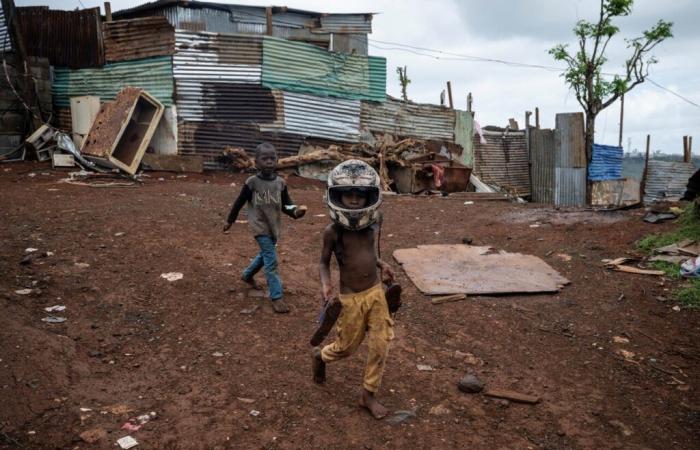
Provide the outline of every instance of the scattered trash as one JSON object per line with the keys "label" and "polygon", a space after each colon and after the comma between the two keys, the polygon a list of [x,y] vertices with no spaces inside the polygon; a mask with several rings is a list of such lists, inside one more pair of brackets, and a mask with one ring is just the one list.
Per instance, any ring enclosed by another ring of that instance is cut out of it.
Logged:
{"label": "scattered trash", "polygon": [[420,371],[434,371],[434,369],[432,366],[423,364],[417,364],[417,369]]}
{"label": "scattered trash", "polygon": [[260,411],[256,410],[251,410],[249,414],[254,417],[258,417],[261,413]]}
{"label": "scattered trash", "polygon": [[480,380],[473,374],[466,374],[458,383],[458,387],[460,391],[467,393],[478,393],[482,391],[484,387],[484,383]]}
{"label": "scattered trash", "polygon": [[447,415],[451,413],[450,409],[443,405],[444,404],[440,404],[433,407],[429,410],[429,414],[438,416]]}
{"label": "scattered trash", "polygon": [[636,362],[634,359],[636,355],[632,352],[624,349],[618,349],[617,352],[619,354],[626,360],[632,362]]}
{"label": "scattered trash", "polygon": [[696,277],[700,275],[700,256],[689,259],[681,265],[680,270],[680,274],[684,277],[691,278]]}
{"label": "scattered trash", "polygon": [[613,340],[614,343],[627,344],[629,343],[629,339],[626,338],[621,336],[615,336],[614,335]]}
{"label": "scattered trash", "polygon": [[134,424],[129,421],[125,423],[124,423],[121,429],[130,432],[135,432],[139,431],[142,425],[138,424]]}
{"label": "scattered trash", "polygon": [[416,412],[416,408],[409,410],[399,410],[395,411],[392,415],[387,417],[385,421],[391,424],[399,424],[417,416]]}
{"label": "scattered trash", "polygon": [[504,390],[490,389],[483,394],[490,397],[491,397],[504,399],[519,403],[534,404],[539,403],[540,399],[538,397],[520,393],[514,391]]}
{"label": "scattered trash", "polygon": [[171,282],[179,280],[183,278],[185,276],[181,273],[179,272],[171,272],[169,273],[165,273],[161,274],[161,278],[163,278]]}
{"label": "scattered trash", "polygon": [[26,289],[15,290],[15,293],[19,295],[28,295],[32,293],[34,289],[30,289],[26,288]]}
{"label": "scattered trash", "polygon": [[649,212],[644,216],[643,220],[648,223],[659,223],[664,221],[676,219],[678,215],[670,212],[666,213],[657,213]]}
{"label": "scattered trash", "polygon": [[628,265],[624,265],[624,263],[633,261],[633,258],[627,258],[623,257],[612,260],[608,259],[603,259],[602,261],[605,265],[606,268],[618,271],[637,274],[646,275],[661,276],[666,275],[664,271],[660,270],[642,269]]}
{"label": "scattered trash", "polygon": [[568,262],[572,260],[572,256],[562,253],[561,253],[554,255],[563,261],[566,262]]}
{"label": "scattered trash", "polygon": [[253,314],[259,309],[260,305],[255,305],[249,308],[245,308],[240,311],[240,314],[248,315],[252,315]]}
{"label": "scattered trash", "polygon": [[251,404],[249,403],[254,403],[255,401],[254,399],[238,397],[237,396],[237,400],[242,401],[240,402]]}
{"label": "scattered trash", "polygon": [[25,253],[32,253],[38,251],[38,250],[39,249],[30,247],[25,249]]}
{"label": "scattered trash", "polygon": [[65,310],[67,306],[63,305],[55,305],[53,306],[52,306],[44,308],[45,311],[48,312],[61,312]]}
{"label": "scattered trash", "polygon": [[93,429],[87,430],[79,434],[79,437],[85,442],[89,444],[95,443],[107,437],[106,431],[100,428]]}
{"label": "scattered trash", "polygon": [[676,305],[677,306],[673,306],[671,309],[674,311],[679,312],[681,310],[680,306]]}
{"label": "scattered trash", "polygon": [[41,319],[43,322],[56,324],[57,323],[62,323],[68,320],[64,317],[54,316],[48,316]]}
{"label": "scattered trash", "polygon": [[125,235],[125,232],[118,232],[113,235],[116,237],[120,237]]}
{"label": "scattered trash", "polygon": [[86,268],[90,267],[90,264],[88,263],[75,263],[74,266],[78,268]]}
{"label": "scattered trash", "polygon": [[323,214],[316,214],[318,215],[314,215],[314,217],[324,217],[327,215]]}
{"label": "scattered trash", "polygon": [[466,201],[465,200],[464,205],[473,205],[474,203],[474,201]]}
{"label": "scattered trash", "polygon": [[225,355],[221,352],[217,352],[219,351],[212,353],[212,356],[215,357],[222,357]]}
{"label": "scattered trash", "polygon": [[118,439],[117,442],[121,449],[126,450],[127,450],[134,447],[139,445],[137,441],[132,437],[130,436],[125,436],[125,437]]}

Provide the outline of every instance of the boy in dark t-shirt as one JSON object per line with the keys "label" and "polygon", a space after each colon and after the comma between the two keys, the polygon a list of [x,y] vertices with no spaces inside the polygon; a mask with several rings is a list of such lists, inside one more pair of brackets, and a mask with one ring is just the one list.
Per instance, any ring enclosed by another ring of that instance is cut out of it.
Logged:
{"label": "boy in dark t-shirt", "polygon": [[281,211],[295,219],[301,218],[306,213],[306,207],[294,205],[289,195],[285,181],[276,174],[277,158],[276,149],[270,144],[265,142],[258,145],[255,150],[255,163],[259,173],[248,178],[232,207],[222,231],[227,231],[235,221],[242,207],[247,204],[247,216],[250,231],[260,246],[260,251],[242,274],[243,281],[255,288],[259,288],[253,277],[263,267],[267,282],[269,297],[272,302],[273,310],[278,313],[288,313],[289,309],[283,299],[283,292],[281,280],[279,275],[276,251],[276,244],[279,238],[281,226]]}

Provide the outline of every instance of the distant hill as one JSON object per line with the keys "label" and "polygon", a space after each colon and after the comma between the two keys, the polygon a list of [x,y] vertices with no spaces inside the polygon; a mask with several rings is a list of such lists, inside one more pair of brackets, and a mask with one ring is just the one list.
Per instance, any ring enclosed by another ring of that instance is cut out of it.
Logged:
{"label": "distant hill", "polygon": [[[639,153],[631,154],[628,153],[624,155],[623,162],[623,169],[622,173],[623,177],[632,179],[641,180],[641,178],[644,166],[644,155]],[[682,155],[676,154],[668,155],[670,154],[655,153],[657,154],[650,155],[650,159],[668,161],[682,161]],[[696,168],[700,168],[700,157],[693,157],[693,162]]]}

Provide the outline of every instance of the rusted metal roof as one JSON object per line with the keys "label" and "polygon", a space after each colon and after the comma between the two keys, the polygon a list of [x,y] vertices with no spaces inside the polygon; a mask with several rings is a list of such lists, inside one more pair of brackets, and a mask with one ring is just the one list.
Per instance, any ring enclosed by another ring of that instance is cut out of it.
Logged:
{"label": "rusted metal roof", "polygon": [[531,128],[529,132],[530,134],[530,158],[532,193],[532,201],[537,203],[554,204],[555,167],[556,153],[554,130],[548,129],[541,129]]}
{"label": "rusted metal roof", "polygon": [[175,40],[174,29],[165,17],[156,16],[145,18],[107,22],[102,24],[104,39],[105,57],[108,62],[122,61],[164,55],[170,55],[174,53]]}
{"label": "rusted metal roof", "polygon": [[278,114],[281,113],[284,120],[283,130],[290,133],[299,134],[303,136],[322,138],[333,140],[351,142],[359,142],[360,110],[360,101],[331,98],[283,91],[282,94],[283,104]]}
{"label": "rusted metal roof", "polygon": [[191,80],[238,83],[260,83],[261,77],[262,47],[262,37],[219,34],[215,33],[176,31],[176,49],[173,58],[174,70],[174,77],[178,80]]}
{"label": "rusted metal roof", "polygon": [[440,139],[454,142],[455,120],[455,110],[436,105],[424,104],[403,101],[387,96],[386,101],[382,103],[363,101],[361,109],[361,127],[372,132],[378,132],[423,139]]}
{"label": "rusted metal roof", "polygon": [[644,203],[647,204],[657,201],[677,201],[684,195],[689,178],[695,173],[696,169],[693,163],[653,160],[649,160],[644,192]]}
{"label": "rusted metal roof", "polygon": [[319,31],[344,34],[368,34],[372,32],[372,14],[330,14],[320,17],[321,26]]}
{"label": "rusted metal roof", "polygon": [[475,156],[474,167],[474,172],[483,182],[499,186],[519,196],[529,196],[531,192],[527,146],[525,136],[525,131],[506,131],[502,132],[484,131],[485,144],[481,143],[479,136],[475,136],[474,143]]}
{"label": "rusted metal roof", "polygon": [[234,124],[230,122],[180,122],[178,126],[178,153],[182,155],[199,155],[204,157],[206,169],[221,169],[226,167],[216,160],[221,155],[224,148],[228,146],[241,147],[252,155],[256,146],[263,141],[270,142],[277,149],[279,156],[289,156],[296,155],[304,139],[302,136],[283,132],[261,132],[256,124]]}
{"label": "rusted metal roof", "polygon": [[250,122],[264,123],[273,122],[276,116],[275,100],[270,90],[256,84],[211,82],[207,81],[201,82],[194,79],[186,79],[178,78],[176,82],[176,101],[179,120],[190,121]]}
{"label": "rusted metal roof", "polygon": [[95,8],[73,11],[50,10],[46,7],[18,7],[17,12],[17,21],[28,55],[47,57],[52,65],[68,67],[75,69],[80,68],[100,66],[104,64],[103,38],[101,26],[100,8]]}

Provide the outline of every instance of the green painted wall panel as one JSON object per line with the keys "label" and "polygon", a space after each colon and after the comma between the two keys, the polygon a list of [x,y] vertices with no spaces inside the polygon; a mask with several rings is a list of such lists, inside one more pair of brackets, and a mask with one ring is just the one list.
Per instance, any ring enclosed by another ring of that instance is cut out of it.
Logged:
{"label": "green painted wall panel", "polygon": [[101,101],[113,100],[118,92],[124,87],[129,86],[143,88],[166,106],[173,105],[173,78],[172,59],[169,55],[151,58],[107,64],[99,68],[72,70],[60,67],[54,69],[54,81],[52,89],[55,107],[70,107],[70,97],[88,95],[100,96]]}
{"label": "green painted wall panel", "polygon": [[454,133],[456,143],[462,146],[463,152],[459,159],[461,163],[469,167],[474,167],[474,154],[473,145],[474,121],[471,112],[456,110],[455,130]]}
{"label": "green painted wall panel", "polygon": [[370,100],[384,102],[386,97],[386,58],[330,52],[310,44],[290,41],[272,37],[265,37],[263,41],[262,85],[269,88],[349,99]]}

